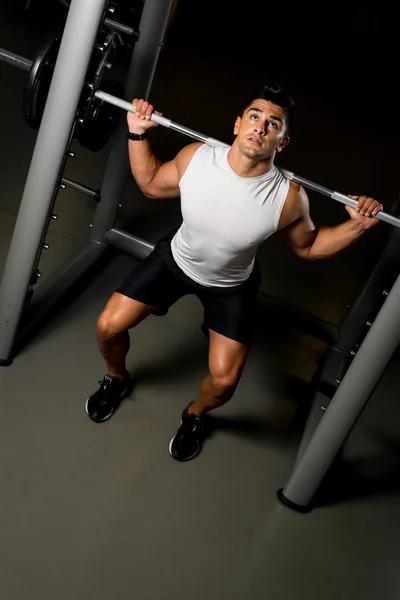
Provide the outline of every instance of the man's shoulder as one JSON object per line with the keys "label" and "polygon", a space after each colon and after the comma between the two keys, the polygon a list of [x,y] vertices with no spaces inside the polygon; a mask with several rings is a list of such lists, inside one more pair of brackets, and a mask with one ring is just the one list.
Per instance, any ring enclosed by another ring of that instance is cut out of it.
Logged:
{"label": "man's shoulder", "polygon": [[299,212],[303,212],[308,210],[308,197],[306,192],[303,186],[299,183],[295,181],[291,180],[289,189],[287,197],[288,203],[294,211]]}
{"label": "man's shoulder", "polygon": [[308,197],[303,187],[297,182],[291,180],[284,207],[282,213],[280,223],[280,228],[284,227],[290,224],[294,221],[308,213]]}
{"label": "man's shoulder", "polygon": [[201,148],[206,145],[202,142],[196,142],[189,144],[182,148],[177,155],[175,160],[181,177],[185,171],[192,160],[194,156]]}
{"label": "man's shoulder", "polygon": [[198,150],[201,148],[206,147],[206,144],[202,142],[195,142],[187,145],[183,147],[180,151],[177,156],[181,160],[185,160],[190,161]]}

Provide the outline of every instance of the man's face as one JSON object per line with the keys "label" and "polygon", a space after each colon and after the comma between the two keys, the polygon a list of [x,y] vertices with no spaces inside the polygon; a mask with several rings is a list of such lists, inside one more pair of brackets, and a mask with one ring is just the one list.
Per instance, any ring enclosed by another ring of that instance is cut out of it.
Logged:
{"label": "man's face", "polygon": [[280,152],[289,142],[289,138],[285,133],[287,128],[286,121],[285,112],[283,108],[263,99],[255,99],[245,110],[243,116],[237,118],[234,128],[234,133],[236,136],[236,142],[241,152],[249,158],[262,160],[272,155],[276,152]]}

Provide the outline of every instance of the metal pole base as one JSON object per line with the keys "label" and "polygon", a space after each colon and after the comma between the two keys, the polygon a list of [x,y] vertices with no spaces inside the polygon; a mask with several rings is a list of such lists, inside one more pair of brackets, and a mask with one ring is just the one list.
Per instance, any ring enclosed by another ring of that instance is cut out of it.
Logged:
{"label": "metal pole base", "polygon": [[9,366],[13,363],[13,359],[9,358],[11,359],[0,359],[0,366]]}
{"label": "metal pole base", "polygon": [[311,505],[305,507],[295,503],[290,500],[284,496],[283,492],[283,488],[281,488],[277,493],[278,498],[284,506],[293,510],[297,512],[303,513],[303,514],[311,512],[313,508]]}

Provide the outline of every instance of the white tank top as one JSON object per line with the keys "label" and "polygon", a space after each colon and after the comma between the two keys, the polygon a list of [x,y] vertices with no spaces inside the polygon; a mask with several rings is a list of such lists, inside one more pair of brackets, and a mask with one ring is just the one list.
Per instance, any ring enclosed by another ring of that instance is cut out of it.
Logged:
{"label": "white tank top", "polygon": [[214,147],[204,144],[198,148],[179,183],[181,198],[182,224],[170,243],[174,260],[185,274],[196,282],[204,286],[229,287],[242,283],[251,275],[258,246],[278,229],[280,216],[289,190],[290,182],[275,166],[265,174],[251,178],[245,178],[237,175],[230,166],[227,159],[229,147]]}

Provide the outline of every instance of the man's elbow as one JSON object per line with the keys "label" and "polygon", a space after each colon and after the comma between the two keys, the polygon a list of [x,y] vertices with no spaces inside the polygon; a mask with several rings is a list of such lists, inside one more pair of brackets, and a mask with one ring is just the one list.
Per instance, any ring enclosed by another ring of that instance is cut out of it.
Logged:
{"label": "man's elbow", "polygon": [[297,255],[296,256],[302,260],[307,261],[313,261],[318,260],[319,257],[318,257],[314,251],[313,252],[312,246],[308,246],[306,247],[298,247],[292,248],[293,252]]}
{"label": "man's elbow", "polygon": [[153,193],[147,188],[141,188],[141,190],[144,196],[150,199],[155,199],[159,197]]}
{"label": "man's elbow", "polygon": [[318,250],[318,244],[314,243],[316,242],[317,233],[315,230],[311,239],[309,238],[305,244],[303,240],[303,245],[296,245],[293,250],[299,258],[305,261],[315,261],[324,258]]}
{"label": "man's elbow", "polygon": [[179,192],[175,193],[175,191],[163,189],[152,185],[147,185],[149,186],[142,187],[141,190],[144,196],[150,199],[161,200],[159,199],[175,198],[179,197]]}
{"label": "man's elbow", "polygon": [[319,252],[314,248],[311,246],[309,247],[301,250],[301,252],[297,253],[298,255],[302,260],[310,262],[322,260],[326,258],[328,258],[328,256],[324,254]]}
{"label": "man's elbow", "polygon": [[309,262],[323,260],[329,258],[331,255],[324,253],[318,251],[315,247],[311,246],[300,250],[302,251],[298,252],[297,253],[297,254],[302,260],[309,261]]}
{"label": "man's elbow", "polygon": [[150,199],[154,199],[159,198],[159,195],[157,195],[156,191],[151,181],[150,182],[138,184],[138,186],[140,190],[144,196]]}

